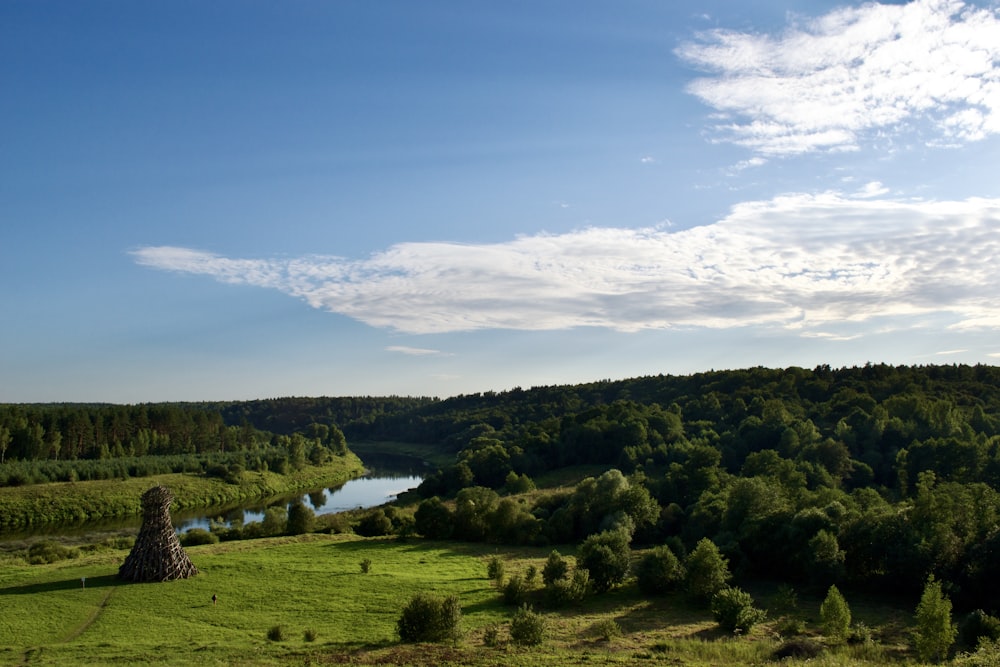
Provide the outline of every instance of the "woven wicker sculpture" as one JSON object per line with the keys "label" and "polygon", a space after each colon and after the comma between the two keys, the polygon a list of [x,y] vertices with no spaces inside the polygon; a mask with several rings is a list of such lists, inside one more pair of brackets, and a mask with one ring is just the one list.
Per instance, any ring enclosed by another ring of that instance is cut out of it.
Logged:
{"label": "woven wicker sculpture", "polygon": [[171,492],[166,487],[156,486],[147,491],[142,495],[143,523],[133,548],[119,570],[119,577],[133,582],[159,582],[187,578],[197,574],[197,570],[184,551],[178,539],[171,521],[170,506],[173,499]]}

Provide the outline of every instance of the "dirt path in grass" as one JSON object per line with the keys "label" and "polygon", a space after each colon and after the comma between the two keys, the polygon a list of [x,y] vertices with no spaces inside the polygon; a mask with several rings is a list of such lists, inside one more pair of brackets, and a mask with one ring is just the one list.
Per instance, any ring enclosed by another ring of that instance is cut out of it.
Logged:
{"label": "dirt path in grass", "polygon": [[[111,597],[115,589],[111,587],[101,600],[97,606],[85,620],[57,642],[60,643],[67,643],[72,641],[78,637],[90,627],[100,616],[109,603]],[[30,664],[34,654],[40,651],[39,647],[30,647],[22,654],[20,662],[18,664],[22,666]]]}
{"label": "dirt path in grass", "polygon": [[96,621],[107,606],[115,589],[112,587],[107,592],[99,604],[90,615],[82,624],[77,627],[61,640],[61,643],[67,643],[77,638],[85,631]]}

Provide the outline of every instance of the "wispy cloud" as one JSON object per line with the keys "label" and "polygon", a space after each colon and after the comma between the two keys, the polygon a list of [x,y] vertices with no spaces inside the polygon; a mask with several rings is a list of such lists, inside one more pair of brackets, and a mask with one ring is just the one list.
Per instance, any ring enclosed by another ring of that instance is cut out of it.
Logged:
{"label": "wispy cloud", "polygon": [[692,81],[688,90],[716,110],[715,139],[743,145],[763,155],[785,155],[819,151],[853,150],[873,134],[895,134],[927,123],[928,142],[942,145],[969,142],[1000,132],[1000,18],[994,10],[972,7],[958,0],[917,0],[901,4],[869,4],[841,9],[791,27],[778,36],[719,30],[703,33],[698,41],[686,43],[677,49],[679,57],[714,74]]}
{"label": "wispy cloud", "polygon": [[439,356],[445,354],[440,351],[433,349],[419,348],[407,346],[389,346],[385,349],[390,352],[399,353],[410,356]]}
{"label": "wispy cloud", "polygon": [[676,231],[662,227],[642,229],[590,228],[559,235],[539,234],[497,244],[404,243],[362,260],[314,255],[295,259],[233,259],[203,251],[171,247],[144,247],[132,252],[137,263],[159,269],[210,276],[222,282],[248,284],[280,290],[318,308],[346,315],[368,324],[409,333],[435,333],[484,329],[552,330],[586,326],[605,327],[622,331],[685,326],[724,328],[751,325],[783,326],[806,332],[823,330],[824,325],[923,314],[949,314],[955,328],[1000,328],[1000,263],[1000,199],[922,202],[850,198],[836,192],[819,195],[792,195],[738,205],[723,220],[711,225]]}

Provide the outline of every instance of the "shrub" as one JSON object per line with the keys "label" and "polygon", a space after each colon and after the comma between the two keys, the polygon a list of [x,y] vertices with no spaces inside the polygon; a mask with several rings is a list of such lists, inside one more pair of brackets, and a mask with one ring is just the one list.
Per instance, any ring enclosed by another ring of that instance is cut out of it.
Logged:
{"label": "shrub", "polygon": [[595,624],[594,631],[597,636],[605,641],[609,641],[615,638],[621,637],[623,633],[618,623],[612,619],[605,619]]}
{"label": "shrub", "polygon": [[285,507],[279,506],[273,506],[267,508],[264,512],[263,519],[261,523],[261,531],[263,536],[274,536],[284,534],[287,524],[287,511]]}
{"label": "shrub", "polygon": [[497,647],[500,643],[500,626],[496,624],[492,624],[484,628],[483,641],[484,645],[491,647]]}
{"label": "shrub", "polygon": [[571,578],[561,578],[546,587],[546,597],[549,604],[556,607],[579,603],[583,601],[590,590],[589,573],[586,569],[576,568]]}
{"label": "shrub", "polygon": [[638,588],[646,595],[660,595],[676,588],[683,579],[683,569],[675,554],[667,547],[658,547],[641,559],[636,570]]}
{"label": "shrub", "polygon": [[979,643],[981,638],[992,640],[1000,640],[1000,619],[988,614],[981,609],[977,609],[966,616],[959,627],[959,639],[966,647],[975,648]]}
{"label": "shrub", "polygon": [[304,641],[308,642],[312,642],[316,640],[317,634],[315,630],[311,629],[306,629],[303,634]]}
{"label": "shrub", "polygon": [[416,531],[430,539],[447,539],[453,533],[453,518],[452,513],[436,495],[421,502],[414,516]]}
{"label": "shrub", "polygon": [[53,540],[44,540],[31,545],[28,551],[28,559],[29,564],[45,564],[57,562],[63,560],[75,558],[79,557],[79,551],[74,548],[67,547]]}
{"label": "shrub", "polygon": [[502,588],[503,601],[506,605],[513,606],[519,606],[525,603],[529,590],[524,579],[518,574],[514,574]]}
{"label": "shrub", "polygon": [[191,528],[181,535],[179,539],[182,546],[193,546],[218,543],[220,539],[217,535],[203,528]]}
{"label": "shrub", "polygon": [[490,559],[487,565],[487,576],[493,583],[494,587],[500,589],[505,570],[503,561],[498,556],[494,555]]}
{"label": "shrub", "polygon": [[598,592],[604,592],[624,581],[628,573],[630,565],[629,534],[624,531],[612,530],[589,536],[581,545],[578,560],[579,565],[588,570],[593,587]]}
{"label": "shrub", "polygon": [[542,643],[545,638],[545,625],[543,617],[528,606],[524,604],[514,615],[511,620],[510,631],[511,640],[514,644],[522,646],[534,646]]}
{"label": "shrub", "polygon": [[403,642],[441,642],[449,640],[456,640],[461,636],[459,628],[461,613],[458,597],[454,595],[442,599],[430,595],[418,594],[410,599],[397,622],[397,632]]}
{"label": "shrub", "polygon": [[275,625],[268,630],[267,635],[268,640],[277,642],[285,640],[285,633],[283,627],[280,625]]}
{"label": "shrub", "polygon": [[568,576],[569,565],[565,558],[564,559],[558,551],[553,550],[549,555],[542,571],[543,582],[547,586],[558,580],[564,579]]}
{"label": "shrub", "polygon": [[956,637],[957,630],[951,619],[951,601],[942,594],[941,583],[931,575],[928,579],[916,610],[916,623],[915,644],[920,659],[926,661],[939,661],[945,658]]}
{"label": "shrub", "polygon": [[826,636],[840,640],[845,639],[849,631],[851,620],[851,612],[845,599],[835,585],[831,585],[825,598],[820,607],[820,614],[823,631]]}
{"label": "shrub", "polygon": [[992,640],[984,638],[980,643],[975,651],[971,653],[966,653],[957,657],[954,664],[961,667],[1000,667],[1000,640]]}
{"label": "shrub", "polygon": [[716,592],[723,588],[731,577],[728,567],[728,562],[721,554],[717,546],[707,538],[703,538],[697,544],[695,548],[688,556],[685,562],[685,573],[684,586],[689,596],[696,600],[707,601],[711,599]]}
{"label": "shrub", "polygon": [[391,519],[385,514],[384,510],[377,508],[364,514],[358,524],[355,528],[355,532],[359,535],[369,537],[389,535],[393,533],[393,527]]}
{"label": "shrub", "polygon": [[308,533],[313,530],[315,523],[315,514],[313,510],[307,506],[299,499],[290,504],[288,511],[287,526],[286,530],[289,535],[298,535]]}
{"label": "shrub", "polygon": [[360,566],[361,572],[365,574],[369,573],[371,569],[372,563],[371,559],[367,558],[360,561]]}
{"label": "shrub", "polygon": [[726,586],[719,590],[713,597],[711,601],[711,611],[715,619],[723,629],[732,632],[748,633],[752,627],[766,618],[766,612],[753,606],[753,600],[750,594],[738,588]]}
{"label": "shrub", "polygon": [[874,641],[874,634],[872,629],[863,622],[859,622],[851,627],[850,631],[847,637],[847,642],[852,645],[859,645],[872,644]]}

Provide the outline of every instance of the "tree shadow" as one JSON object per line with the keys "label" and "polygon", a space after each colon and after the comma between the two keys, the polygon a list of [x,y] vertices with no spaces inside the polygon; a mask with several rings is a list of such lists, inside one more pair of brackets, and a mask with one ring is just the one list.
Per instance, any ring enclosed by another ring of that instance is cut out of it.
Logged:
{"label": "tree shadow", "polygon": [[117,574],[111,574],[92,577],[76,578],[9,587],[0,589],[0,596],[13,595],[27,595],[73,589],[98,588],[105,588],[122,586],[131,583],[118,578]]}

